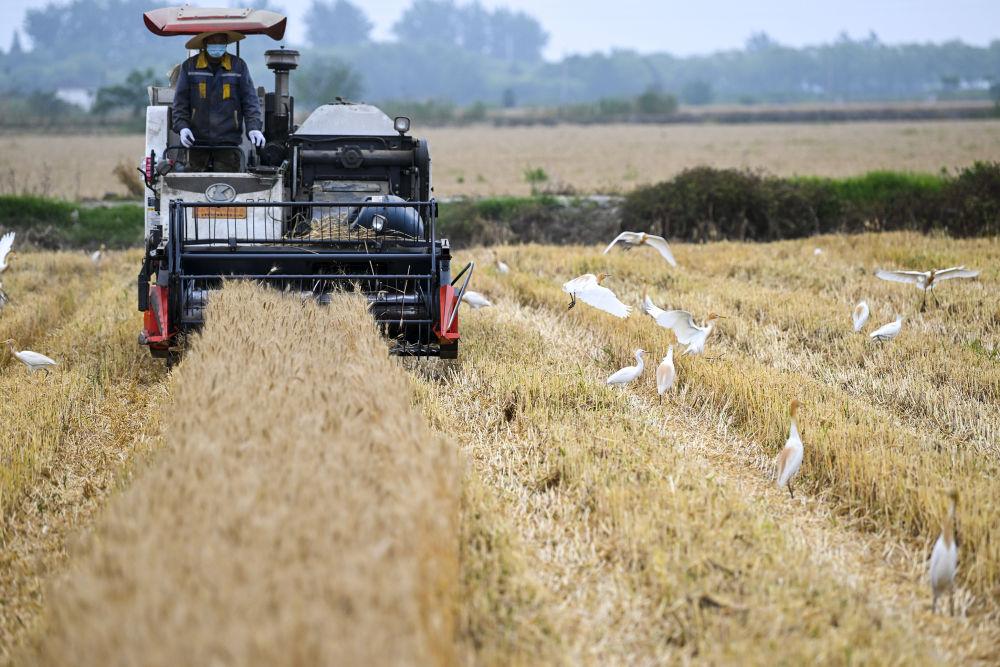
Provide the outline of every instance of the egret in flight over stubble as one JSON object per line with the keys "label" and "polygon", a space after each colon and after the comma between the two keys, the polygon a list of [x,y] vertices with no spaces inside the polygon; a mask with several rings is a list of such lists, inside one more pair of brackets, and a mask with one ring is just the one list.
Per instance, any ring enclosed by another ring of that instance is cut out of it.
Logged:
{"label": "egret in flight over stubble", "polygon": [[46,356],[36,352],[27,350],[19,351],[15,350],[15,341],[12,339],[6,339],[5,343],[11,351],[12,355],[24,364],[32,374],[39,370],[45,370],[48,374],[50,367],[57,365],[57,362]]}
{"label": "egret in flight over stubble", "polygon": [[563,291],[571,296],[570,309],[574,307],[578,299],[594,307],[620,318],[628,318],[632,308],[620,301],[611,290],[600,285],[610,274],[605,273],[593,274],[588,273],[567,282],[562,287]]}
{"label": "egret in flight over stubble", "polygon": [[958,266],[945,269],[934,269],[927,271],[878,270],[875,275],[882,280],[912,284],[923,292],[923,296],[921,304],[921,313],[926,309],[927,292],[931,292],[936,305],[938,301],[934,290],[937,284],[942,281],[961,278],[975,278],[979,276],[979,271],[969,270],[962,266]]}
{"label": "egret in flight over stubble", "polygon": [[641,349],[635,350],[636,365],[624,367],[611,375],[606,379],[606,384],[613,385],[623,386],[635,380],[642,374],[644,367],[644,359],[645,351]]}
{"label": "egret in flight over stubble", "polygon": [[9,266],[8,257],[12,258],[15,254],[12,249],[15,238],[15,232],[9,232],[0,237],[0,273],[4,272]]}
{"label": "egret in flight over stubble", "polygon": [[713,312],[709,314],[702,326],[696,324],[692,315],[688,311],[678,310],[663,310],[655,305],[645,291],[644,293],[643,310],[661,326],[672,330],[681,344],[687,345],[684,354],[700,354],[704,352],[705,345],[715,326],[715,320],[725,318]]}
{"label": "egret in flight over stubble", "polygon": [[787,487],[791,497],[794,498],[792,481],[800,469],[804,453],[803,444],[797,426],[797,412],[800,405],[798,399],[792,399],[790,406],[791,424],[788,438],[776,461],[777,469],[777,484],[779,488]]}
{"label": "egret in flight over stubble", "polygon": [[662,237],[645,233],[633,232],[626,231],[619,234],[604,250],[605,255],[617,244],[621,243],[625,250],[629,250],[637,246],[646,245],[657,250],[662,257],[672,266],[676,267],[677,263],[666,240]]}

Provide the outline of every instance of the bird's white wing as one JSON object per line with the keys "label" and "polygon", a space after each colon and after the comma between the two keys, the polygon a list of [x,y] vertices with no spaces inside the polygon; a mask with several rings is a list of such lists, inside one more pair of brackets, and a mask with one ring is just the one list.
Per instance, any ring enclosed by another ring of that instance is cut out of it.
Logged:
{"label": "bird's white wing", "polygon": [[974,278],[979,276],[979,271],[969,270],[962,266],[945,269],[935,272],[935,281],[946,280],[956,278]]}
{"label": "bird's white wing", "polygon": [[695,324],[693,317],[689,312],[681,310],[672,310],[670,311],[662,311],[656,320],[659,325],[673,330],[679,342],[688,346],[704,330]]}
{"label": "bird's white wing", "polygon": [[608,245],[604,251],[604,255],[611,251],[614,246],[621,241],[628,237],[629,232],[622,232]]}
{"label": "bird's white wing", "polygon": [[563,284],[563,291],[570,294],[577,293],[596,283],[593,275],[585,274]]}
{"label": "bird's white wing", "polygon": [[677,263],[665,239],[659,236],[648,235],[646,238],[646,243],[657,250],[666,261],[672,266],[676,267]]}
{"label": "bird's white wing", "polygon": [[15,232],[9,232],[0,237],[0,264],[4,263],[8,254],[11,250],[15,239]]}
{"label": "bird's white wing", "polygon": [[32,351],[27,350],[19,352],[23,361],[30,364],[35,365],[47,364],[56,365],[57,362],[42,354]]}
{"label": "bird's white wing", "polygon": [[928,274],[924,272],[912,271],[900,271],[878,270],[875,275],[879,278],[884,280],[903,283],[913,284],[917,284],[924,281],[928,278]]}
{"label": "bird's white wing", "polygon": [[665,312],[653,303],[650,297],[646,294],[643,301],[643,311],[653,318],[656,319]]}
{"label": "bird's white wing", "polygon": [[618,299],[611,290],[599,285],[597,285],[576,293],[576,298],[594,307],[609,313],[617,317],[623,318],[627,318],[632,308],[625,304]]}

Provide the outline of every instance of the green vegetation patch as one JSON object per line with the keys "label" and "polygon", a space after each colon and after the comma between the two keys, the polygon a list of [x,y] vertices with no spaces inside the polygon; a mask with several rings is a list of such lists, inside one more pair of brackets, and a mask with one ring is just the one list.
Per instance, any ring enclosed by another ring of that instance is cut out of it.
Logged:
{"label": "green vegetation patch", "polygon": [[126,247],[140,244],[143,237],[143,207],[133,204],[122,204],[111,206],[86,207],[63,201],[33,196],[0,196],[0,229],[17,231],[22,241],[39,247],[54,249],[60,248],[97,247],[104,244],[110,247]]}

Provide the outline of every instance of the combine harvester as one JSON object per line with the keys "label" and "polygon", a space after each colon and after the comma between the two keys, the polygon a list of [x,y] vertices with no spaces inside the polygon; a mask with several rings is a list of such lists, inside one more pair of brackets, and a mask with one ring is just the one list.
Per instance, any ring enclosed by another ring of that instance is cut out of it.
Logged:
{"label": "combine harvester", "polygon": [[[405,116],[391,119],[375,106],[338,101],[318,107],[298,126],[294,119],[294,99],[289,92],[289,73],[297,67],[299,52],[282,48],[265,51],[265,65],[274,72],[274,92],[258,88],[264,120],[265,146],[256,150],[244,135],[242,146],[197,145],[186,149],[171,128],[172,87],[151,87],[146,117],[145,159],[141,168],[149,192],[145,215],[145,253],[138,279],[139,310],[144,312],[144,327],[138,339],[156,356],[173,362],[182,349],[185,335],[202,324],[205,303],[225,279],[252,280],[323,302],[335,291],[359,287],[367,296],[373,316],[392,343],[391,350],[398,355],[457,357],[459,339],[457,311],[474,269],[471,263],[451,277],[449,241],[436,237],[437,204],[432,197],[431,162],[427,141],[409,137],[410,121]],[[175,36],[227,31],[282,39],[287,19],[274,11],[184,7],[155,9],[144,14],[145,26],[156,35]],[[191,154],[206,150],[234,150],[241,165],[238,173],[199,172],[186,168]]]}

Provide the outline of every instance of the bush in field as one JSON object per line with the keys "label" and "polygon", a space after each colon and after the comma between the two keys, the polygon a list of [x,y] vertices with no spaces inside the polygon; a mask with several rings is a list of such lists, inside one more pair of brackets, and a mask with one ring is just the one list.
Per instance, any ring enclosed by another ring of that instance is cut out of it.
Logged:
{"label": "bush in field", "polygon": [[1000,232],[1000,163],[977,163],[953,176],[874,172],[860,177],[844,179],[804,178],[784,179],[752,171],[703,167],[688,169],[671,180],[640,188],[627,196],[622,207],[622,229],[650,231],[671,238],[695,241],[722,239],[765,241],[823,233],[902,230],[930,231],[942,230],[957,236],[993,235]]}

